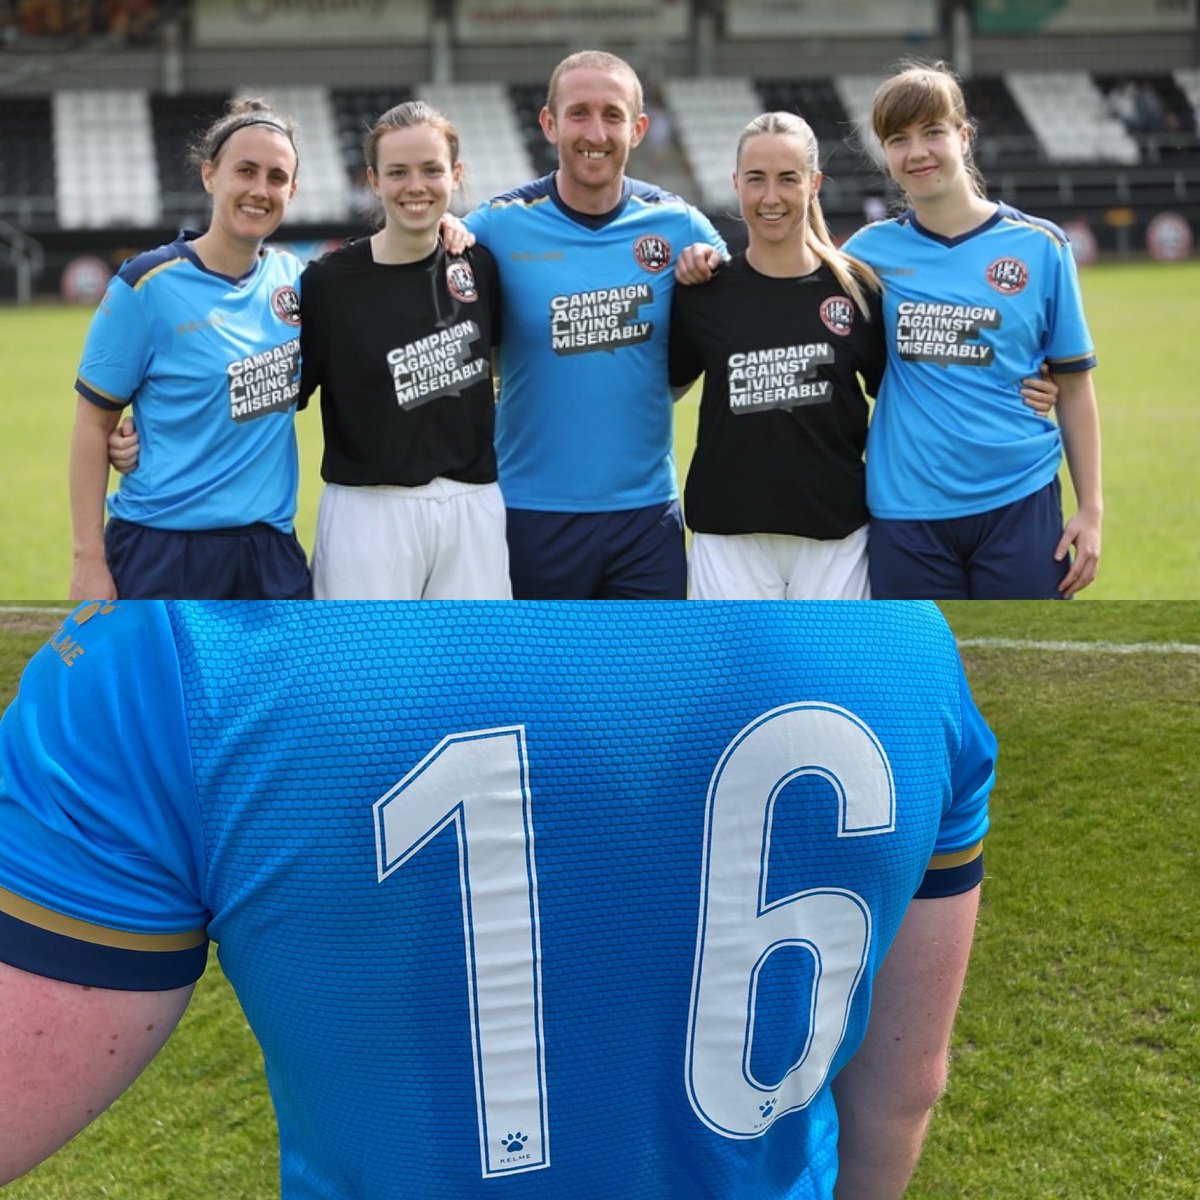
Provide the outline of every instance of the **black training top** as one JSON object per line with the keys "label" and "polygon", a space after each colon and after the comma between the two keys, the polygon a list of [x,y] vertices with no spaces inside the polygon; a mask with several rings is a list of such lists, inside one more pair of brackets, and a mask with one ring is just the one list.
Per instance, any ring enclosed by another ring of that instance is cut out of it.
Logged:
{"label": "black training top", "polygon": [[864,391],[875,394],[886,360],[880,297],[868,291],[871,320],[866,320],[825,265],[809,276],[789,278],[764,277],[740,255],[722,267],[709,284],[675,288],[670,329],[671,384],[682,387],[704,372],[697,443],[685,486],[685,516],[692,531],[716,534],[775,533],[821,539],[840,539],[866,523],[864,451],[869,411]]}
{"label": "black training top", "polygon": [[352,486],[383,485],[419,486],[439,477],[480,484],[496,481],[491,348],[499,340],[500,314],[497,275],[493,257],[479,245],[459,257],[449,255],[440,244],[426,260],[390,266],[373,262],[369,238],[349,242],[307,266],[301,278],[302,407],[319,386],[325,445],[321,476],[328,482]]}

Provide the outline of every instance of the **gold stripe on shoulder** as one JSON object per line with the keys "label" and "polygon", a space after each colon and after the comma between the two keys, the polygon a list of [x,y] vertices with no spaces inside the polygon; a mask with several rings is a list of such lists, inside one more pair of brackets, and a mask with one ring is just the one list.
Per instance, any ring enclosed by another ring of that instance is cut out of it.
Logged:
{"label": "gold stripe on shoulder", "polygon": [[188,261],[180,257],[175,257],[152,268],[139,278],[133,286],[133,290],[139,290],[151,279],[159,273],[172,267]]}
{"label": "gold stripe on shoulder", "polygon": [[982,852],[983,844],[982,840],[966,850],[940,855],[935,855],[930,861],[929,870],[942,870],[951,869],[968,863],[979,857]]}
{"label": "gold stripe on shoulder", "polygon": [[489,203],[489,208],[494,209],[517,206],[532,208],[549,201],[551,197],[547,195],[530,198],[515,196],[511,198],[495,198]]}
{"label": "gold stripe on shoulder", "polygon": [[204,929],[175,934],[147,934],[110,929],[47,909],[0,887],[0,911],[31,926],[77,941],[119,949],[152,952],[174,952],[198,947],[208,939]]}
{"label": "gold stripe on shoulder", "polygon": [[1017,227],[1036,231],[1051,240],[1055,245],[1060,247],[1067,243],[1055,231],[1035,222],[1021,219],[1006,215],[1002,219]]}

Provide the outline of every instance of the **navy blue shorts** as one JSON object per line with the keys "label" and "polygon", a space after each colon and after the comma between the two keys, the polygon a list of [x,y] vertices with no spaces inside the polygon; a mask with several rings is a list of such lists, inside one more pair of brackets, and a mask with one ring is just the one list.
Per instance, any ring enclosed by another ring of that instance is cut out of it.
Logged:
{"label": "navy blue shorts", "polygon": [[203,531],[162,530],[112,518],[105,528],[106,560],[119,597],[126,599],[312,599],[312,584],[306,557],[294,533],[286,533],[262,523],[230,529]]}
{"label": "navy blue shorts", "polygon": [[507,509],[507,536],[514,599],[686,599],[687,571],[682,519],[677,500],[644,508],[610,513],[561,513]]}
{"label": "navy blue shorts", "polygon": [[1057,563],[1053,556],[1063,531],[1060,481],[1056,479],[1030,496],[997,509],[966,517],[923,521],[870,519],[868,559],[872,598],[881,599],[1062,599],[1058,586],[1070,568],[1069,555]]}

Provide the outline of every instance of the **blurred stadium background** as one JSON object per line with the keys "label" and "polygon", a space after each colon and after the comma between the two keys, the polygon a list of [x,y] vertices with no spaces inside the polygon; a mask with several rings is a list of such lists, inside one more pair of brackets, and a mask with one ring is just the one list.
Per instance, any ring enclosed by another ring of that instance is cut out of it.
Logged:
{"label": "blurred stadium background", "polygon": [[279,237],[307,257],[329,241],[365,230],[361,140],[367,120],[399,100],[420,96],[446,111],[460,128],[468,174],[464,208],[551,168],[553,160],[535,121],[550,69],[569,50],[596,45],[627,57],[644,77],[653,131],[631,161],[631,173],[675,190],[700,207],[739,245],[730,178],[736,134],[750,117],[769,107],[798,111],[811,122],[822,144],[825,210],[838,236],[885,212],[891,200],[861,122],[881,74],[901,56],[946,58],[962,73],[979,131],[978,159],[996,196],[1067,227],[1079,258],[1190,257],[1200,225],[1200,16],[1196,0],[580,0],[0,0],[0,301],[53,296],[92,301],[123,257],[206,221],[205,197],[184,160],[185,145],[234,92],[265,94],[299,121],[302,188]]}

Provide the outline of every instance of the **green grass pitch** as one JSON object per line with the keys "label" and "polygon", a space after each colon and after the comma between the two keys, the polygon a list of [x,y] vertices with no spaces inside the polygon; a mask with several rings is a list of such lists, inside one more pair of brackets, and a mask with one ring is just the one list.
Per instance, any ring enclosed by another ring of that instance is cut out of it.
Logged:
{"label": "green grass pitch", "polygon": [[[1200,538],[1196,534],[1196,516],[1200,508],[1200,409],[1195,402],[1200,366],[1196,331],[1200,310],[1200,259],[1180,264],[1119,264],[1092,266],[1082,273],[1086,306],[1099,357],[1096,381],[1103,423],[1106,495],[1105,542],[1100,577],[1082,596],[1088,599],[1200,599]],[[0,440],[0,476],[4,481],[0,511],[0,597],[11,600],[59,600],[67,595],[70,570],[70,530],[66,483],[67,448],[74,407],[74,375],[90,312],[80,308],[35,306],[0,310],[0,362],[3,372],[0,413],[6,436]],[[298,416],[302,459],[302,484],[297,525],[302,543],[311,550],[320,485],[320,421],[315,410]],[[694,394],[679,403],[677,417],[677,459],[683,474],[695,439],[696,399]]]}
{"label": "green grass pitch", "polygon": [[[1200,1173],[1200,1146],[1195,1135],[1195,1085],[1200,1073],[1200,904],[1197,898],[1200,809],[1193,801],[1200,760],[1200,603],[1102,603],[1083,605],[962,603],[942,606],[958,637],[976,699],[999,737],[1000,755],[977,941],[954,1037],[952,1072],[908,1200],[1192,1200]],[[213,960],[176,1035],[134,1087],[69,1147],[5,1191],[12,1200],[212,1200],[265,1200],[278,1194],[275,1134],[258,1052],[230,990]],[[0,610],[0,705],[12,694],[20,668],[58,618]]]}

